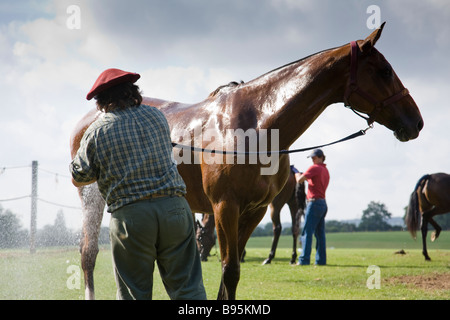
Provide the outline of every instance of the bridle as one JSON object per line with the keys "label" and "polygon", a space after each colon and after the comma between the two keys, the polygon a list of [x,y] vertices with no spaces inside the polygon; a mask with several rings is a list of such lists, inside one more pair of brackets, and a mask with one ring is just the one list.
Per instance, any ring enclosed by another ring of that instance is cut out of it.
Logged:
{"label": "bridle", "polygon": [[[408,89],[404,88],[399,92],[387,98],[382,101],[377,101],[373,96],[359,88],[357,82],[357,72],[358,62],[357,58],[358,54],[358,46],[355,40],[350,43],[351,47],[351,55],[350,76],[350,80],[344,95],[344,105],[349,108],[355,113],[359,116],[366,120],[369,126],[371,126],[375,120],[376,117],[383,107],[392,104],[405,97],[409,95]],[[371,113],[366,117],[356,110],[350,105],[349,98],[352,93],[356,93],[373,105],[375,106]]]}

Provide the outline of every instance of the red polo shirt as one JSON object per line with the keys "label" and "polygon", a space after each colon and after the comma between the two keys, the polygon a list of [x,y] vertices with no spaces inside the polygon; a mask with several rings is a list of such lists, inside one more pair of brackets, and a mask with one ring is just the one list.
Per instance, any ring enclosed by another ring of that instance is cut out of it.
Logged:
{"label": "red polo shirt", "polygon": [[307,199],[325,199],[325,195],[329,182],[330,177],[327,167],[326,169],[326,164],[314,164],[306,170],[303,174],[307,179],[308,184]]}

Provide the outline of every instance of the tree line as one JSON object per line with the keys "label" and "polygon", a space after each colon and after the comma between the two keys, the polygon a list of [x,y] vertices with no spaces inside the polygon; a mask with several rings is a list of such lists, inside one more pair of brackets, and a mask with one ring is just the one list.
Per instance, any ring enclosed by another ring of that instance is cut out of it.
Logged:
{"label": "tree line", "polygon": [[[35,242],[35,247],[65,246],[80,245],[81,230],[73,231],[66,226],[63,210],[59,210],[57,214],[53,225],[46,225],[42,228],[36,231]],[[30,244],[30,232],[22,227],[20,220],[14,213],[9,210],[4,210],[0,205],[0,249],[7,248],[19,248],[28,247]],[[109,243],[109,233],[108,228],[102,227],[99,239],[99,244]]]}
{"label": "tree line", "polygon": [[[403,226],[393,226],[387,222],[392,216],[383,203],[371,201],[362,213],[362,217],[358,225],[351,223],[333,220],[326,220],[326,232],[352,232],[375,231],[395,231],[404,230]],[[81,234],[81,230],[74,231],[66,227],[63,210],[59,210],[53,225],[46,225],[41,229],[37,230],[35,243],[35,247],[64,246],[79,245]],[[9,210],[4,210],[0,204],[0,249],[5,248],[17,248],[29,246],[29,230],[23,228],[18,217]],[[267,223],[264,227],[258,226],[254,231],[252,236],[273,236],[273,230],[272,223]],[[443,230],[450,230],[450,214],[437,216],[434,218]],[[107,227],[102,227],[99,239],[99,244],[109,244],[109,231]],[[292,235],[291,227],[282,228],[282,235]],[[429,228],[433,228],[430,224]]]}
{"label": "tree line", "polygon": [[[379,202],[371,201],[366,209],[362,211],[362,216],[359,224],[345,222],[334,220],[325,220],[325,228],[327,233],[340,232],[354,232],[377,231],[398,231],[405,230],[404,226],[388,224],[388,220],[392,218],[392,214],[388,210],[384,204]],[[272,223],[268,223],[262,227],[258,226],[253,233],[252,236],[273,236],[273,227]],[[441,226],[443,230],[450,230],[450,215],[442,215],[434,217],[434,220]],[[282,229],[281,235],[291,235],[292,231],[291,227],[287,227]],[[403,221],[406,215],[406,206]],[[431,225],[428,226],[432,229]]]}

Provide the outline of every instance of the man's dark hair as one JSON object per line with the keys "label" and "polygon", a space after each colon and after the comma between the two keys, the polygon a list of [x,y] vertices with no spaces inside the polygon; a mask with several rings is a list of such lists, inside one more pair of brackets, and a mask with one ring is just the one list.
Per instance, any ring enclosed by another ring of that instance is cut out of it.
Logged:
{"label": "man's dark hair", "polygon": [[95,97],[97,105],[97,109],[101,111],[107,112],[115,110],[125,109],[131,107],[139,106],[142,102],[142,98],[141,93],[138,86],[130,82],[126,82],[112,87],[101,92]]}

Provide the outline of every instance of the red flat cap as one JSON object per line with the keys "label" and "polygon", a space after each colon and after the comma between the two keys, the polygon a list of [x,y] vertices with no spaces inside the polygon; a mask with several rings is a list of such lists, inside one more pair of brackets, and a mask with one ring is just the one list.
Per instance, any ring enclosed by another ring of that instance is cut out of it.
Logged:
{"label": "red flat cap", "polygon": [[106,70],[102,72],[87,95],[85,99],[90,100],[98,94],[103,91],[114,86],[125,82],[129,82],[134,83],[140,78],[140,74],[128,72],[118,69],[111,68]]}

